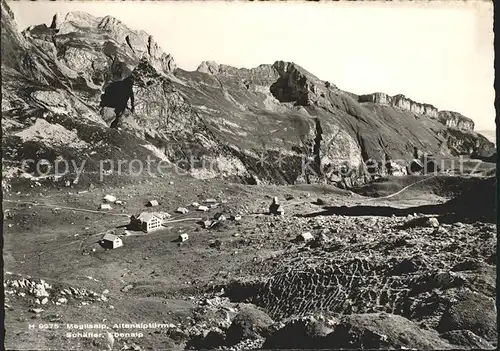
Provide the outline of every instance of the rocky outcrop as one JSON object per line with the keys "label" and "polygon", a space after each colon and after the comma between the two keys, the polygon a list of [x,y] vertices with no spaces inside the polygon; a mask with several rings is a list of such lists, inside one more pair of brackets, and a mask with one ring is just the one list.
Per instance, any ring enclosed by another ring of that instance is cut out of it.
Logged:
{"label": "rocky outcrop", "polygon": [[495,347],[487,341],[472,332],[468,330],[452,330],[454,331],[449,331],[440,335],[442,339],[446,340],[452,344],[473,349],[484,349],[482,350],[491,349],[495,349]]}
{"label": "rocky outcrop", "polygon": [[2,53],[1,57],[2,67],[8,67],[16,69],[20,69],[20,64],[28,45],[25,39],[19,32],[14,19],[14,15],[4,0],[1,1],[1,31]]}
{"label": "rocky outcrop", "polygon": [[263,87],[271,92],[272,94],[279,102],[286,103],[290,102],[302,106],[307,106],[316,102],[321,98],[326,98],[329,91],[338,91],[337,87],[329,82],[323,81],[307,71],[300,66],[292,62],[276,61],[273,65],[263,64],[253,69],[239,69],[231,66],[219,64],[212,61],[203,61],[197,69],[197,71],[213,75],[236,78],[242,80],[242,85],[247,89],[251,89],[257,86]]}
{"label": "rocky outcrop", "polygon": [[16,295],[27,300],[31,299],[35,305],[45,305],[49,306],[52,304],[58,305],[67,304],[73,304],[77,303],[83,305],[106,302],[108,298],[105,293],[101,294],[94,291],[81,288],[77,288],[61,284],[55,284],[56,286],[49,284],[42,279],[37,279],[25,276],[14,275],[5,280],[4,284],[5,290],[11,295]]}
{"label": "rocky outcrop", "polygon": [[442,317],[438,329],[442,332],[446,332],[454,330],[470,330],[479,336],[483,337],[488,341],[496,340],[497,336],[497,317],[495,300],[479,293],[464,292],[458,297],[458,301],[445,312]]}
{"label": "rocky outcrop", "polygon": [[273,68],[277,71],[280,77],[270,88],[273,95],[281,102],[294,102],[296,105],[307,106],[318,101],[319,97],[325,98],[328,93],[329,89],[335,89],[336,87],[327,82],[324,82],[320,80],[315,76],[311,74],[298,65],[288,62],[278,61],[273,64]]}
{"label": "rocky outcrop", "polygon": [[457,112],[447,111],[440,111],[435,107],[429,104],[416,102],[408,98],[401,94],[391,96],[385,93],[377,92],[372,94],[360,95],[357,100],[362,103],[365,102],[370,102],[384,105],[388,105],[412,112],[413,113],[426,116],[433,119],[436,119],[447,127],[457,128],[461,130],[472,131],[474,130],[474,123],[471,119],[464,116]]}
{"label": "rocky outcrop", "polygon": [[439,111],[438,120],[442,123],[448,127],[456,128],[461,130],[470,131],[474,131],[474,123],[471,119],[464,116],[457,112],[447,111]]}
{"label": "rocky outcrop", "polygon": [[316,318],[313,316],[306,316],[308,317],[294,318],[290,319],[283,326],[267,337],[262,347],[264,349],[324,349],[329,348],[328,341],[328,335],[333,332],[336,320],[332,318],[331,320],[326,320],[323,318]]}
{"label": "rocky outcrop", "polygon": [[[134,154],[133,147],[138,140],[173,162],[182,161],[193,176],[205,178],[221,176],[252,183],[310,183],[353,184],[363,178],[352,179],[368,160],[382,160],[387,154],[394,159],[410,159],[414,146],[432,154],[451,155],[478,153],[486,146],[476,134],[464,136],[448,131],[468,128],[464,122],[443,124],[435,120],[438,111],[430,105],[417,103],[400,95],[391,97],[380,93],[360,97],[341,90],[331,83],[320,79],[295,63],[281,61],[252,68],[237,68],[209,61],[203,62],[194,73],[178,69],[172,57],[162,51],[153,38],[144,31],[131,29],[117,19],[110,16],[99,18],[80,12],[55,15],[50,26],[35,25],[19,34],[10,11],[2,11],[2,114],[11,120],[10,125],[29,120],[15,131],[28,127],[39,117],[71,129],[83,128],[76,133],[90,145],[87,127],[91,126],[94,134],[112,136],[101,144],[109,143],[107,150],[127,150]],[[432,117],[425,125],[417,120],[417,114]],[[134,141],[125,146],[119,143],[128,138]],[[364,104],[359,101],[372,101],[376,104]],[[107,130],[110,125],[117,133]],[[2,8],[9,8],[3,1]]]}
{"label": "rocky outcrop", "polygon": [[395,315],[382,313],[375,313],[373,314],[354,314],[343,317],[340,323],[336,326],[335,331],[328,336],[330,343],[329,348],[336,349],[401,349],[410,347],[418,349],[452,349],[452,346],[446,341],[440,338],[436,332],[420,328],[417,324],[403,317]]}
{"label": "rocky outcrop", "polygon": [[370,102],[389,105],[406,110],[414,113],[423,115],[427,116],[431,118],[438,118],[438,109],[433,106],[429,104],[422,103],[416,102],[408,98],[401,94],[393,96],[383,93],[378,92],[374,93],[365,95],[360,95],[358,101],[361,102]]}
{"label": "rocky outcrop", "polygon": [[227,331],[226,338],[227,344],[233,345],[244,339],[252,339],[257,338],[260,336],[265,336],[269,328],[274,322],[267,314],[249,304],[249,305],[242,308],[240,312],[236,315]]}
{"label": "rocky outcrop", "polygon": [[145,59],[159,72],[163,74],[170,74],[176,69],[176,65],[171,55],[164,53],[152,37],[145,32],[130,29],[114,17],[108,16],[101,18],[94,17],[84,12],[70,12],[64,16],[60,14],[54,15],[50,28],[44,25],[32,26],[23,31],[23,35],[33,46],[42,48],[47,55],[46,61],[50,60],[60,67],[64,76],[69,77],[72,81],[73,89],[92,91],[98,90],[111,81],[121,80],[128,76],[141,60]]}
{"label": "rocky outcrop", "polygon": [[472,131],[452,127],[450,127],[439,133],[444,136],[446,140],[448,149],[450,150],[451,154],[455,156],[462,155],[470,155],[479,158],[487,158],[492,156],[496,151],[495,145],[483,136]]}

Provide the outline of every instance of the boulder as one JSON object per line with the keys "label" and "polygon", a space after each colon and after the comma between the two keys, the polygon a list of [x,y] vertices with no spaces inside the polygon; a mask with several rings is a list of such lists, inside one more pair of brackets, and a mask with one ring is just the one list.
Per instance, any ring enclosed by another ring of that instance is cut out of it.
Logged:
{"label": "boulder", "polygon": [[265,349],[317,349],[326,348],[326,338],[333,330],[327,323],[311,317],[304,317],[306,318],[294,319],[288,322],[281,328],[277,330],[267,337],[262,348]]}
{"label": "boulder", "polygon": [[240,312],[236,315],[226,333],[226,340],[228,344],[233,345],[245,339],[254,339],[260,336],[266,336],[268,329],[274,322],[266,313],[251,305],[249,305],[242,308]]}
{"label": "boulder", "polygon": [[497,314],[495,300],[480,293],[466,291],[457,296],[457,302],[448,308],[442,316],[437,330],[444,333],[449,331],[467,329],[489,341],[497,340]]}
{"label": "boulder", "polygon": [[38,283],[40,284],[36,284],[34,288],[32,290],[32,294],[36,297],[48,297],[49,295],[50,294],[46,291],[46,287],[44,284]]}
{"label": "boulder", "polygon": [[320,198],[317,199],[315,204],[318,205],[323,206],[321,205],[326,205],[326,201]]}
{"label": "boulder", "polygon": [[203,227],[207,229],[211,228],[215,222],[210,220],[206,220],[204,221],[203,222]]}
{"label": "boulder", "polygon": [[467,348],[476,349],[494,349],[495,347],[490,343],[483,338],[479,336],[468,330],[452,330],[454,331],[449,331],[440,335],[440,337],[448,341],[453,345]]}
{"label": "boulder", "polygon": [[430,227],[436,228],[439,227],[439,222],[437,218],[433,217],[429,218],[426,222],[426,224],[429,228]]}
{"label": "boulder", "polygon": [[129,284],[130,285],[127,285],[120,290],[123,292],[127,292],[133,288],[133,285]]}
{"label": "boulder", "polygon": [[62,304],[67,302],[68,301],[67,298],[63,297],[60,298],[56,301]]}
{"label": "boulder", "polygon": [[395,348],[399,349],[403,348],[422,349],[450,349],[453,347],[446,341],[441,339],[435,331],[421,329],[418,325],[402,316],[384,313],[369,313],[367,314],[354,314],[344,316],[331,334],[326,338],[326,347],[336,349],[344,348],[347,349],[391,349]]}

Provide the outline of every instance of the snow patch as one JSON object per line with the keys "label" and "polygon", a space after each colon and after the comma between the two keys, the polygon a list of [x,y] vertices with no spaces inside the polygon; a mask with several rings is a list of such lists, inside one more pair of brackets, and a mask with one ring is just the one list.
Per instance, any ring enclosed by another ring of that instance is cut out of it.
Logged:
{"label": "snow patch", "polygon": [[79,149],[88,147],[87,143],[79,138],[76,131],[72,130],[71,131],[58,124],[52,124],[43,119],[37,119],[33,125],[26,129],[16,134],[15,135],[21,138],[23,142],[31,141],[40,142],[48,146],[55,147],[67,147]]}
{"label": "snow patch", "polygon": [[170,162],[169,160],[163,152],[155,146],[151,144],[146,144],[144,145],[140,145],[143,146],[145,148],[149,150],[153,153],[153,155],[164,161]]}

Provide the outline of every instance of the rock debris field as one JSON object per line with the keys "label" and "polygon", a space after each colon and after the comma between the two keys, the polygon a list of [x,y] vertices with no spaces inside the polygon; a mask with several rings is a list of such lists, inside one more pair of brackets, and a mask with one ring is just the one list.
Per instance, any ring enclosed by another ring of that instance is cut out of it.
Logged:
{"label": "rock debris field", "polygon": [[[108,341],[100,339],[66,339],[61,330],[25,330],[23,323],[46,323],[63,326],[69,323],[104,323],[114,338],[114,343],[129,349],[199,349],[244,350],[260,348],[408,348],[419,349],[496,348],[496,223],[482,219],[420,213],[425,200],[391,200],[397,215],[344,215],[345,207],[378,206],[377,200],[316,186],[298,187],[224,185],[210,181],[175,182],[175,186],[159,181],[144,180],[131,187],[120,186],[102,189],[92,186],[83,191],[64,186],[51,190],[41,187],[14,192],[7,196],[6,237],[6,269],[5,282],[7,322],[19,331],[6,340],[21,345],[35,342],[41,348],[65,347],[69,349],[106,347]],[[157,213],[173,213],[163,217],[163,227],[148,234],[127,228],[128,214],[153,210]],[[113,233],[122,240],[124,246],[106,250],[98,244],[103,233]],[[163,328],[124,330],[112,327],[117,323],[161,323]],[[111,198],[124,199],[123,204],[106,211],[96,211],[97,204]],[[272,214],[268,211],[277,200],[283,212]],[[123,332],[143,333],[141,337],[118,337]],[[151,199],[159,199],[153,209],[147,209]],[[34,196],[33,189],[47,193],[42,197]],[[397,212],[409,204],[408,215]],[[209,201],[206,212],[197,209]],[[88,213],[71,210],[88,207]],[[54,203],[60,206],[56,211],[49,205]],[[175,212],[181,206],[189,211]],[[444,198],[436,207],[447,203]]]}

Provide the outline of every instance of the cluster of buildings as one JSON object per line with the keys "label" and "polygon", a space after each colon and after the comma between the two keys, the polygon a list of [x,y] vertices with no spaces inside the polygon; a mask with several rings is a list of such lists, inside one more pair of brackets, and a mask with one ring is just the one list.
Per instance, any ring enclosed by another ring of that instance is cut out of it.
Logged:
{"label": "cluster of buildings", "polygon": [[[164,220],[170,217],[169,213],[161,212],[143,212],[137,215],[132,215],[130,218],[130,223],[128,227],[131,230],[142,231],[148,233],[160,229]],[[123,246],[123,240],[118,236],[110,233],[106,233],[103,237],[100,242],[102,247],[106,249],[114,249]]]}
{"label": "cluster of buildings", "polygon": [[[130,222],[126,229],[136,231],[140,231],[148,233],[161,229],[164,221],[171,217],[169,213],[157,211],[158,212],[142,212],[138,214],[130,216]],[[102,238],[100,242],[101,246],[107,249],[114,249],[123,246],[123,242],[119,236],[107,232]],[[205,212],[218,206],[216,199],[205,199],[206,206],[195,202],[190,205],[198,211]],[[205,221],[205,227],[208,228],[219,222],[226,220],[226,218],[222,213],[218,213],[214,216],[214,220]],[[277,208],[273,207],[272,214],[283,214],[283,209],[279,204],[277,198],[275,198],[275,203],[273,203]],[[116,197],[107,194],[104,200],[107,202],[117,202]],[[151,200],[145,205],[148,207],[156,207],[160,204],[155,200]],[[183,242],[189,239],[188,234],[181,234],[178,239],[179,242]],[[178,213],[185,214],[189,212],[189,210],[180,206],[175,212]],[[241,215],[233,215],[229,218],[236,221],[241,220]]]}

